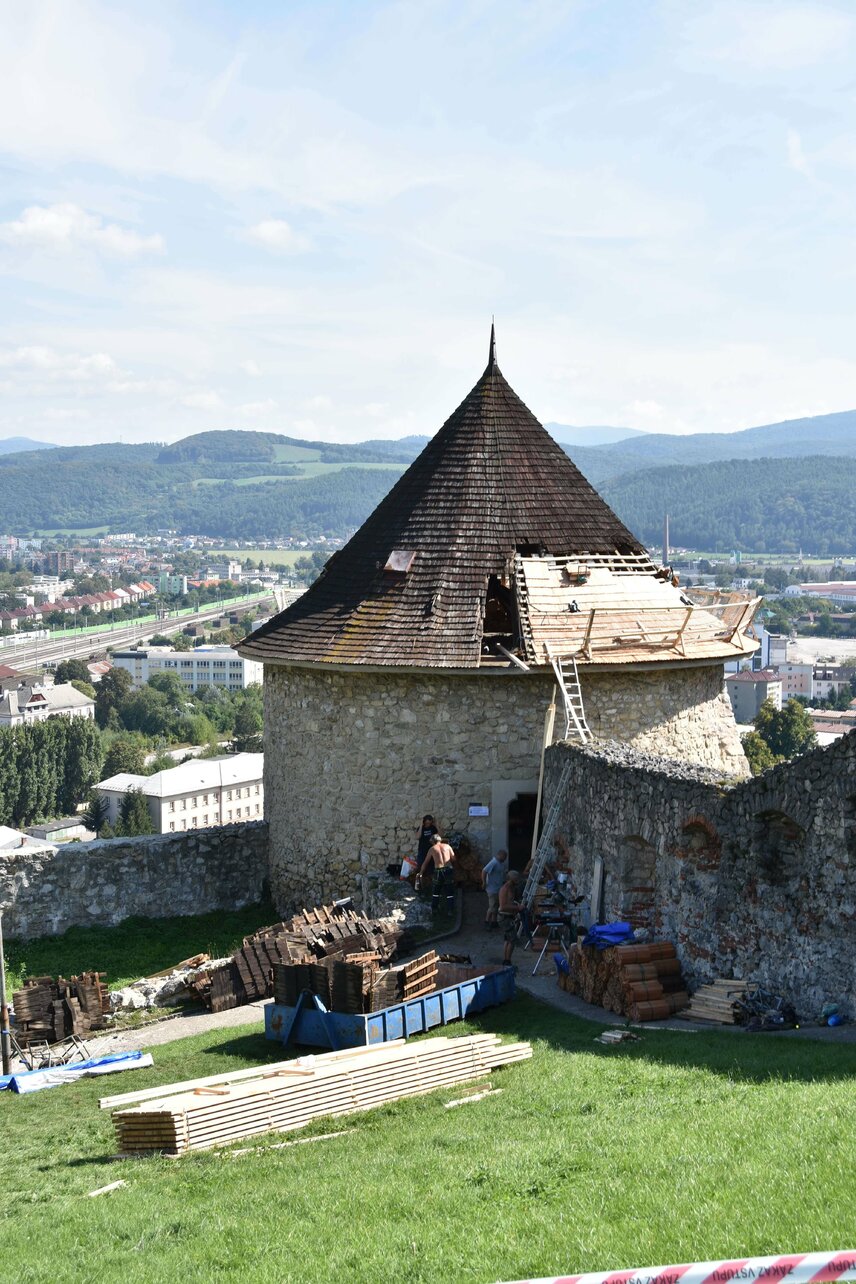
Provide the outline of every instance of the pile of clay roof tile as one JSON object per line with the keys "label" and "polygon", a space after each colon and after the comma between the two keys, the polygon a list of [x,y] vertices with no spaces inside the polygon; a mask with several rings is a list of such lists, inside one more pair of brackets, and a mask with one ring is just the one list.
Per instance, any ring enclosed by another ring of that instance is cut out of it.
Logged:
{"label": "pile of clay roof tile", "polygon": [[578,946],[571,950],[569,975],[560,974],[559,982],[562,987],[591,1003],[636,1021],[662,1020],[687,1006],[689,999],[674,945],[670,942],[657,942],[651,944],[618,946],[602,950],[592,947]]}

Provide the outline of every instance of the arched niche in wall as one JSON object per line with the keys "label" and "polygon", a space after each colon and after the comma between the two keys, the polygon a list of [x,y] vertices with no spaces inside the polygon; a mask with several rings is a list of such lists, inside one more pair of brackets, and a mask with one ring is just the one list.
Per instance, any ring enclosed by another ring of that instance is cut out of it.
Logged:
{"label": "arched niche in wall", "polygon": [[760,873],[770,883],[784,883],[798,874],[803,857],[805,844],[805,830],[784,811],[771,809],[757,813],[754,819],[753,844]]}
{"label": "arched niche in wall", "polygon": [[607,897],[609,901],[611,889],[617,903],[615,907],[622,920],[629,922],[635,927],[655,928],[656,915],[656,874],[657,852],[655,847],[639,835],[630,835],[622,839],[620,847],[620,858],[617,885],[613,890],[607,886]]}
{"label": "arched niche in wall", "polygon": [[699,815],[692,815],[682,827],[679,854],[685,860],[700,871],[716,869],[720,865],[721,851],[721,839],[715,827],[706,817]]}

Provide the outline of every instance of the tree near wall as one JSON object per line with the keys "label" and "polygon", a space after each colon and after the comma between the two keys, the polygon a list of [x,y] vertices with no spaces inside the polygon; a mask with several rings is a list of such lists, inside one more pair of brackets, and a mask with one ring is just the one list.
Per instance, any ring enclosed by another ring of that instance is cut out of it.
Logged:
{"label": "tree near wall", "polygon": [[754,721],[755,731],[779,760],[793,758],[815,747],[817,739],[812,720],[804,706],[795,699],[791,699],[778,711],[771,700],[764,701]]}
{"label": "tree near wall", "polygon": [[742,745],[753,776],[759,775],[783,760],[773,753],[768,744],[757,731],[752,731],[742,737]]}
{"label": "tree near wall", "polygon": [[151,818],[146,798],[142,791],[137,789],[131,789],[124,796],[120,805],[120,815],[115,830],[116,837],[133,837],[154,834],[155,828]]}

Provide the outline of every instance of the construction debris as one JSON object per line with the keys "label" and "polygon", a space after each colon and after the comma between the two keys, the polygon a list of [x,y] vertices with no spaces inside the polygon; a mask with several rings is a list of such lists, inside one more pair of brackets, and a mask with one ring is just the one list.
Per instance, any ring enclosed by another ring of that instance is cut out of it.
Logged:
{"label": "construction debris", "polygon": [[63,1041],[73,1035],[85,1037],[90,1031],[104,1029],[110,1010],[106,973],[86,972],[67,980],[60,976],[56,980],[48,976],[30,978],[12,997],[12,1006],[15,1016],[15,1038],[20,1046],[25,1047],[33,1043],[51,1044]]}
{"label": "construction debris", "polygon": [[642,945],[622,945],[604,949],[577,945],[569,951],[569,973],[559,972],[558,983],[560,987],[578,995],[587,1002],[600,1006],[638,1022],[663,1019],[683,1009],[689,1001],[674,944],[669,941]]}
{"label": "construction debris", "polygon": [[[388,961],[395,953],[403,938],[403,931],[389,920],[370,919],[347,904],[304,910],[290,920],[266,927],[247,937],[229,961],[211,969],[203,968],[189,983],[190,991],[215,1013],[273,995],[274,969],[280,964],[292,969],[298,966],[310,969],[301,974],[302,982],[296,993],[305,988],[321,993],[316,984],[330,994],[330,961],[347,961],[364,966]],[[356,991],[357,976],[342,973],[338,983],[340,990]],[[283,979],[280,984],[291,992],[292,981]],[[341,1010],[363,1011],[361,1007]]]}
{"label": "construction debris", "polygon": [[614,1029],[605,1031],[595,1038],[595,1041],[605,1045],[616,1045],[625,1042],[636,1042],[640,1041],[640,1037],[627,1030],[616,1030]]}
{"label": "construction debris", "polygon": [[330,1053],[283,1063],[276,1069],[260,1067],[261,1079],[190,1089],[186,1083],[164,1087],[161,1099],[113,1114],[120,1153],[127,1155],[151,1152],[179,1155],[272,1131],[288,1131],[304,1127],[318,1117],[347,1115],[454,1084],[483,1079],[495,1068],[532,1057],[530,1043],[501,1043],[497,1035],[484,1034],[457,1038],[435,1037],[412,1043],[385,1044]]}
{"label": "construction debris", "polygon": [[273,996],[276,1003],[294,1007],[301,992],[305,989],[318,996],[328,1009],[341,1013],[364,1013],[380,1011],[389,1006],[433,992],[437,985],[438,957],[433,950],[406,964],[395,967],[383,967],[377,953],[367,952],[322,958],[316,962],[275,964],[273,970]]}

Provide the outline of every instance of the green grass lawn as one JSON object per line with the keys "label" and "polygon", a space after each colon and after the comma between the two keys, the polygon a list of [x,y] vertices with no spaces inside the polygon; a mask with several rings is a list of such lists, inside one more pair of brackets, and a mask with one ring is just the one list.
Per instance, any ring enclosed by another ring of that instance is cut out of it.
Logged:
{"label": "green grass lawn", "polygon": [[310,548],[304,549],[274,549],[256,550],[229,548],[212,550],[212,556],[227,557],[238,560],[242,563],[249,557],[256,567],[262,560],[266,567],[283,567],[292,568],[299,558],[308,556],[314,550]]}
{"label": "green grass lawn", "polygon": [[10,992],[20,986],[25,976],[52,975],[72,976],[86,970],[106,971],[109,987],[118,988],[138,978],[158,972],[192,955],[203,952],[219,957],[230,954],[246,936],[260,927],[277,921],[278,915],[268,902],[233,911],[217,911],[203,915],[157,919],[131,918],[116,927],[71,928],[61,936],[40,938],[32,941],[6,940],[7,986]]}
{"label": "green grass lawn", "polygon": [[[154,1049],[153,1069],[23,1097],[0,1095],[5,1161],[0,1167],[0,1216],[3,1220],[3,1279],[18,1281],[252,1281],[256,1284],[498,1281],[567,1272],[842,1247],[853,1238],[853,1115],[856,1048],[741,1034],[646,1031],[640,1044],[605,1049],[592,1041],[599,1028],[525,998],[485,1014],[481,1024],[450,1026],[449,1034],[484,1028],[534,1041],[533,1061],[494,1072],[501,1095],[448,1111],[442,1104],[462,1093],[452,1088],[333,1123],[318,1121],[309,1133],[349,1128],[348,1135],[310,1145],[231,1156],[225,1151],[110,1163],[114,1145],[109,1113],[96,1110],[99,1095],[240,1068],[282,1055],[252,1027],[211,1033]],[[90,1201],[85,1193],[121,1178],[127,1187]],[[269,1135],[239,1145],[267,1147],[281,1138]]]}

